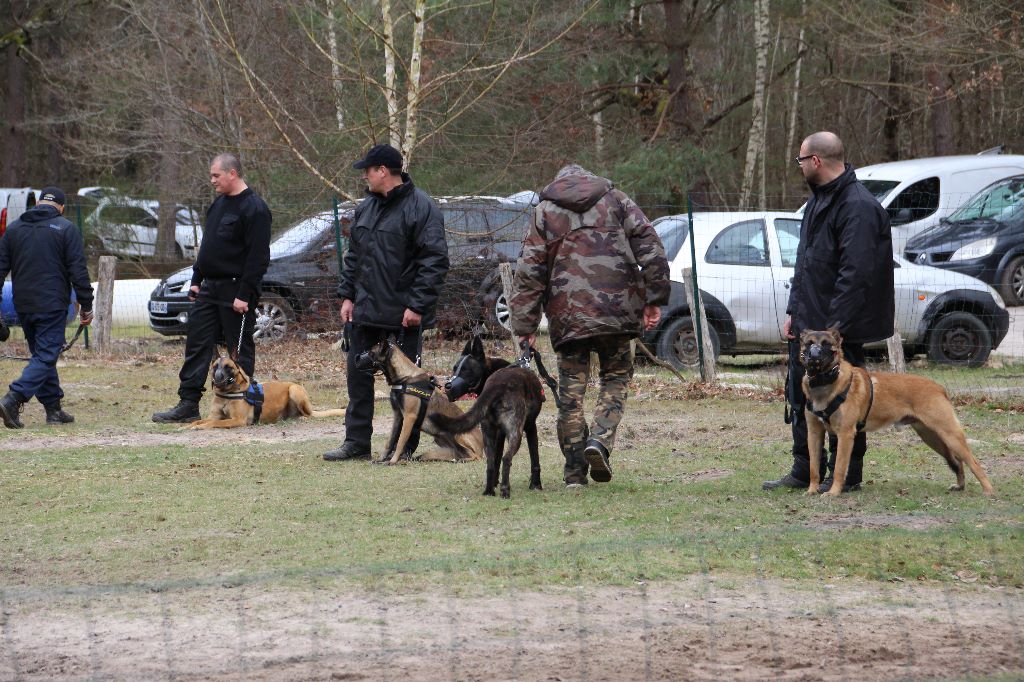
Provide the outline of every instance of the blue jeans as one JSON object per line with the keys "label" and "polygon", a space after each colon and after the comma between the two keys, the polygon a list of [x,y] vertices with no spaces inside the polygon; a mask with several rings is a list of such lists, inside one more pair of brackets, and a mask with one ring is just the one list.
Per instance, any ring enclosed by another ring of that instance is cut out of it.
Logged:
{"label": "blue jeans", "polygon": [[58,404],[64,396],[59,381],[56,364],[65,341],[65,330],[67,315],[67,309],[58,311],[41,313],[18,313],[19,320],[31,353],[31,359],[18,380],[9,385],[10,390],[20,394],[26,402],[35,396],[44,406],[52,406]]}

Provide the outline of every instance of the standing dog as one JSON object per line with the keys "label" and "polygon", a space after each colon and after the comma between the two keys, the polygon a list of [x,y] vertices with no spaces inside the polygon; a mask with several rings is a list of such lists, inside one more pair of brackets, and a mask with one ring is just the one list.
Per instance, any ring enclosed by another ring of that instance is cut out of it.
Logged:
{"label": "standing dog", "polygon": [[393,411],[393,425],[386,450],[377,463],[398,464],[415,427],[434,437],[439,449],[417,458],[422,461],[466,461],[480,459],[484,441],[479,429],[467,429],[457,434],[435,427],[431,417],[442,415],[452,418],[463,416],[461,410],[450,402],[442,391],[438,390],[431,376],[409,359],[391,339],[386,339],[356,357],[356,368],[362,371],[382,372],[391,389],[391,403]]}
{"label": "standing dog", "polygon": [[193,429],[232,428],[259,423],[273,423],[279,420],[300,417],[325,417],[344,416],[345,409],[314,411],[306,390],[301,385],[290,382],[272,381],[260,385],[262,393],[250,391],[251,381],[244,371],[229,357],[221,355],[211,362],[211,381],[214,397],[209,417],[186,425]]}
{"label": "standing dog", "polygon": [[893,424],[910,425],[927,445],[941,455],[956,475],[958,483],[949,490],[963,490],[965,486],[964,464],[968,465],[988,496],[994,492],[987,476],[971,450],[945,390],[935,382],[920,376],[872,372],[853,366],[842,357],[842,338],[836,330],[801,332],[800,358],[807,371],[802,384],[807,401],[805,412],[808,429],[808,449],[810,453],[810,485],[806,494],[817,494],[820,476],[818,455],[823,447],[825,430],[838,437],[833,485],[826,495],[837,496],[841,493],[847,473],[854,439],[858,431],[874,431]]}
{"label": "standing dog", "polygon": [[[432,415],[431,419],[438,429],[459,433],[467,431],[479,424],[483,434],[487,468],[484,495],[494,495],[498,479],[498,460],[501,459],[501,498],[510,498],[509,470],[512,459],[518,450],[525,432],[531,461],[530,489],[542,490],[536,420],[544,401],[540,380],[532,370],[511,365],[506,360],[486,357],[480,336],[476,336],[465,345],[462,355],[453,370],[453,379],[445,386],[450,400],[454,400],[469,392],[479,393],[476,402],[468,412],[457,417]],[[507,448],[502,455],[507,440]]]}

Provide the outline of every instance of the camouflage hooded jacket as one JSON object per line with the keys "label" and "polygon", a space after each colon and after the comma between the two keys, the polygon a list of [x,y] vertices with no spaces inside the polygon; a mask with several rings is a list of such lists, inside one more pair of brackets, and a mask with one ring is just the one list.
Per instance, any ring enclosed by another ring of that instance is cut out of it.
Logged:
{"label": "camouflage hooded jacket", "polygon": [[645,305],[663,305],[668,302],[670,287],[667,262],[663,246],[651,224],[638,206],[607,179],[596,176],[576,165],[561,170],[555,180],[543,190],[518,262],[510,305],[512,330],[520,336],[534,334],[540,321],[542,305],[548,318],[552,343],[555,348],[569,341],[610,334],[643,335],[642,312]]}

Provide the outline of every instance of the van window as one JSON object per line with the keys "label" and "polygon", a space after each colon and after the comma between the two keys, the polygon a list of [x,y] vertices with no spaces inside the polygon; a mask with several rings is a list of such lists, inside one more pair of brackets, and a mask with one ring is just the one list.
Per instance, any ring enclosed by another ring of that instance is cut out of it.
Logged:
{"label": "van window", "polygon": [[909,186],[897,195],[889,204],[886,209],[893,224],[903,224],[923,219],[935,213],[939,207],[940,182],[938,177],[931,177],[919,181]]}
{"label": "van window", "polygon": [[102,209],[101,216],[101,221],[107,223],[131,225],[140,225],[146,227],[153,228],[157,228],[157,220],[144,209],[138,207],[113,204]]}
{"label": "van window", "polygon": [[688,236],[688,219],[663,219],[655,222],[654,227],[662,243],[665,250],[667,260],[671,262],[675,258]]}
{"label": "van window", "polygon": [[776,232],[779,242],[781,254],[781,262],[783,267],[795,267],[799,243],[801,222],[793,219],[775,219]]}
{"label": "van window", "polygon": [[754,220],[737,223],[723,230],[710,245],[705,258],[708,263],[740,265],[765,266],[769,265],[765,226],[762,220]]}
{"label": "van window", "polygon": [[898,181],[878,180],[869,180],[861,181],[864,186],[871,192],[879,203],[883,203],[885,199],[893,189],[900,184]]}

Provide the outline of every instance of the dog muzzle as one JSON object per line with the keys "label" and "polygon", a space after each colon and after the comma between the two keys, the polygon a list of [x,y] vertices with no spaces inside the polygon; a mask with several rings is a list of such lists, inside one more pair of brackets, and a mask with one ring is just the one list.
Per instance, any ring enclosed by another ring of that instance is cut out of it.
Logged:
{"label": "dog muzzle", "polygon": [[455,401],[468,393],[470,389],[468,381],[462,377],[456,376],[444,384],[444,390],[449,401]]}
{"label": "dog muzzle", "polygon": [[224,367],[219,367],[214,370],[213,377],[213,386],[219,388],[224,388],[230,386],[234,381],[234,374],[231,370]]}
{"label": "dog muzzle", "polygon": [[370,351],[364,351],[355,357],[355,367],[358,371],[367,372],[373,374],[379,369],[379,365],[373,358]]}
{"label": "dog muzzle", "polygon": [[833,364],[835,357],[834,350],[826,349],[820,344],[812,344],[804,351],[804,363],[809,370],[815,371],[827,368]]}

